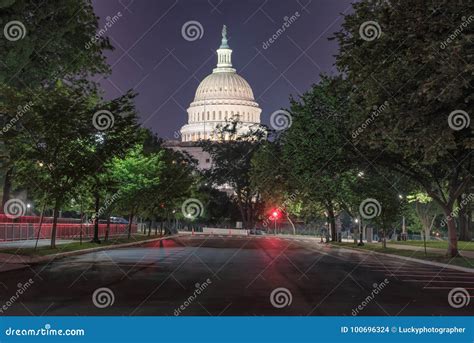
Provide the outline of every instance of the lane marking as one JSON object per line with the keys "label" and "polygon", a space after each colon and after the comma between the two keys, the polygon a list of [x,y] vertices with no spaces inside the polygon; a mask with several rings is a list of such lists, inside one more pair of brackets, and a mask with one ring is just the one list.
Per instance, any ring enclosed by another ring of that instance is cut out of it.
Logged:
{"label": "lane marking", "polygon": [[458,280],[430,280],[432,281],[424,280],[403,280],[401,281],[410,282],[417,282],[432,283],[455,283],[470,284],[474,284],[474,282]]}
{"label": "lane marking", "polygon": [[[442,276],[430,275],[403,275],[389,274],[389,276],[409,277],[418,277],[435,278],[442,278],[449,279],[447,278]],[[470,279],[474,281],[474,277],[465,276],[455,276],[455,278],[457,278]]]}
{"label": "lane marking", "polygon": [[[432,287],[425,287],[422,289],[450,289],[450,290],[454,287],[442,287],[434,286]],[[470,287],[463,287],[464,289],[469,290],[474,290],[474,288]],[[474,297],[474,296],[470,296],[470,297]]]}

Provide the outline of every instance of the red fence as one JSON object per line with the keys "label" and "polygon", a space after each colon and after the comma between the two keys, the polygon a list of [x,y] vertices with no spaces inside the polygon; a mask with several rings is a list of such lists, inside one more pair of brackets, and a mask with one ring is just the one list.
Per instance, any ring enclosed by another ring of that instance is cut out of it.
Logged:
{"label": "red fence", "polygon": [[[23,223],[0,223],[0,241],[24,240],[29,239],[36,239],[39,228],[39,223],[32,222]],[[57,233],[56,237],[66,239],[78,238],[82,235],[83,238],[92,238],[94,231],[94,224],[69,223],[57,223]],[[120,224],[110,223],[109,237],[122,235],[128,233],[128,224]],[[47,222],[42,224],[40,235],[40,239],[51,239],[52,222]],[[105,235],[107,224],[99,224],[99,237],[105,237]],[[137,225],[132,223],[132,233],[137,233]]]}

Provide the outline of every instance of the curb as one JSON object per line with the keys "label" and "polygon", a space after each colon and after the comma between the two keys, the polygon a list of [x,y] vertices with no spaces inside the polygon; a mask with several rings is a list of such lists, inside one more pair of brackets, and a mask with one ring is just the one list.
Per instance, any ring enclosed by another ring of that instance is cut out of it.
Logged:
{"label": "curb", "polygon": [[470,273],[474,273],[474,269],[465,267],[451,265],[443,263],[424,260],[408,257],[396,255],[385,253],[378,252],[355,248],[345,247],[340,247],[329,244],[332,247],[342,250],[352,251],[351,252],[355,251],[363,253],[376,254],[378,255],[391,257],[407,261],[419,263],[434,266],[441,267],[445,269],[451,269],[465,272]]}
{"label": "curb", "polygon": [[37,257],[30,257],[24,256],[21,263],[28,264],[38,264],[51,261],[56,259],[89,253],[94,252],[114,249],[132,246],[167,239],[174,238],[182,236],[178,234],[179,235],[163,236],[165,237],[156,238],[134,242],[125,243],[121,244],[111,245],[100,247],[91,248],[74,251],[67,252]]}

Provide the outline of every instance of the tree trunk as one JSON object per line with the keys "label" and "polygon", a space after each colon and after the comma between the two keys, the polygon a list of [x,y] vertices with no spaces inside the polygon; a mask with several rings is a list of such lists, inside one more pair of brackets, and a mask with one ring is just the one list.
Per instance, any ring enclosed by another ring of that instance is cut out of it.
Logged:
{"label": "tree trunk", "polygon": [[11,168],[6,171],[4,178],[4,182],[2,186],[3,187],[2,200],[0,211],[0,213],[4,213],[4,207],[5,203],[9,200],[10,196],[11,187],[12,183],[11,178],[13,169]]}
{"label": "tree trunk", "polygon": [[128,239],[130,239],[131,238],[132,224],[134,216],[134,212],[132,208],[132,212],[131,210],[129,217],[128,232]]}
{"label": "tree trunk", "polygon": [[[447,223],[448,229],[448,246],[447,255],[450,257],[455,257],[459,256],[457,235],[456,232],[456,223],[454,218],[448,217]],[[446,215],[449,216],[449,214]]]}
{"label": "tree trunk", "polygon": [[94,235],[92,241],[94,243],[100,243],[99,234],[99,220],[100,200],[100,196],[98,192],[97,192],[94,194],[95,198],[95,209],[94,228]]}
{"label": "tree trunk", "polygon": [[161,220],[160,223],[160,236],[164,235],[163,234],[163,220]]}
{"label": "tree trunk", "polygon": [[293,230],[293,235],[296,235],[296,230],[295,226],[293,222],[290,218],[289,214],[287,212],[287,218],[291,225]]}
{"label": "tree trunk", "polygon": [[60,198],[56,198],[53,213],[53,220],[51,234],[51,248],[54,249],[56,248],[56,241],[57,225],[57,221],[61,205],[61,200]]}
{"label": "tree trunk", "polygon": [[335,219],[334,209],[333,209],[332,205],[333,204],[329,205],[327,209],[328,211],[328,220],[330,227],[331,237],[331,241],[336,242],[337,240],[336,226]]}
{"label": "tree trunk", "polygon": [[107,241],[109,237],[110,227],[110,215],[108,215],[107,218],[107,223],[105,235],[104,241]]}
{"label": "tree trunk", "polygon": [[38,243],[40,236],[42,226],[44,218],[44,214],[46,206],[46,201],[45,201],[42,208],[39,224],[37,238],[35,243],[35,247],[34,250],[38,249],[37,248]]}
{"label": "tree trunk", "polygon": [[461,196],[458,201],[459,205],[459,214],[458,212],[459,220],[459,241],[471,241],[470,226],[470,217],[469,215],[470,209],[469,203],[465,204],[467,205],[462,205],[461,202],[462,201]]}

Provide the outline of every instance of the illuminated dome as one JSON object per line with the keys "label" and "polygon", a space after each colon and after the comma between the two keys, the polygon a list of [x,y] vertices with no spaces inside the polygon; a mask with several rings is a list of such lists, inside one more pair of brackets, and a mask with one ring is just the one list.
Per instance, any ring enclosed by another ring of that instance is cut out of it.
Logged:
{"label": "illuminated dome", "polygon": [[209,75],[201,82],[196,92],[194,102],[205,100],[224,99],[237,99],[241,100],[254,101],[253,91],[247,81],[235,72],[217,72]]}
{"label": "illuminated dome", "polygon": [[225,25],[222,32],[222,41],[221,45],[217,51],[218,59],[217,68],[201,82],[196,91],[194,100],[187,109],[188,115],[188,123],[181,128],[181,136],[183,142],[192,142],[204,139],[211,139],[215,140],[219,139],[216,134],[216,129],[223,126],[232,121],[238,121],[237,130],[237,135],[241,135],[247,133],[251,127],[260,123],[260,119],[261,109],[254,99],[253,91],[247,81],[236,73],[231,61],[232,51],[227,42],[227,31]]}

